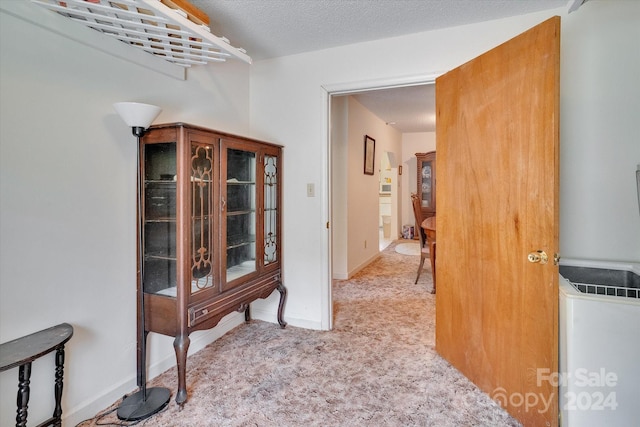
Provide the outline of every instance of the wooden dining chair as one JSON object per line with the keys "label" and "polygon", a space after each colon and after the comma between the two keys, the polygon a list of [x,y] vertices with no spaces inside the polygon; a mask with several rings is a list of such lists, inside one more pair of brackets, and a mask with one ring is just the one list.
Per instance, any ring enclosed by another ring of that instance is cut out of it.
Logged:
{"label": "wooden dining chair", "polygon": [[[412,193],[411,197],[416,225],[416,233],[419,237],[420,247],[420,263],[418,269],[417,276],[415,282],[416,285],[424,266],[425,259],[430,257],[429,249],[427,244],[425,231],[423,230],[421,225],[423,220],[422,215],[421,206],[421,202],[419,197],[416,193]],[[434,290],[435,288],[435,276],[434,278]]]}

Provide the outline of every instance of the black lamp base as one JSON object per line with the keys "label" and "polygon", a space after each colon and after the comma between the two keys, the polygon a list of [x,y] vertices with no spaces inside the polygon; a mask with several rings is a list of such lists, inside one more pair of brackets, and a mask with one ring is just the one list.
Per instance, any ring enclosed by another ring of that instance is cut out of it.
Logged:
{"label": "black lamp base", "polygon": [[155,387],[146,390],[146,399],[144,399],[144,392],[141,390],[125,398],[118,408],[117,415],[120,420],[135,421],[145,419],[153,415],[163,409],[168,403],[170,399],[170,390],[166,388]]}

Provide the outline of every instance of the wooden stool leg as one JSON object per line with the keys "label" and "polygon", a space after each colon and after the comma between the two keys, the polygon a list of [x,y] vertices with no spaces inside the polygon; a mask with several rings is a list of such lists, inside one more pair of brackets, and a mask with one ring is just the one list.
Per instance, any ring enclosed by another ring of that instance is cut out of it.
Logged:
{"label": "wooden stool leg", "polygon": [[425,259],[421,254],[421,257],[419,265],[416,279],[414,283],[415,284],[417,284],[423,268],[424,260]]}
{"label": "wooden stool leg", "polygon": [[55,426],[61,426],[61,422],[62,410],[61,403],[63,387],[63,374],[65,354],[63,345],[57,349],[55,359],[55,383],[54,387],[55,401],[55,408],[53,414],[53,421]]}
{"label": "wooden stool leg", "polygon": [[18,405],[16,420],[16,427],[26,427],[27,423],[28,405],[30,394],[31,361],[19,366],[19,383],[17,397],[17,407]]}

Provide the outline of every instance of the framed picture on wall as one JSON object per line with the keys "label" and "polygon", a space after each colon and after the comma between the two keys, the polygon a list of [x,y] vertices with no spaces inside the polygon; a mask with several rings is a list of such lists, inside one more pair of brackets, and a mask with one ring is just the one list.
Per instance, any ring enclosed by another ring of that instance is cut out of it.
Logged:
{"label": "framed picture on wall", "polygon": [[375,139],[374,139],[367,135],[365,135],[364,144],[364,174],[369,175],[374,175],[375,155]]}

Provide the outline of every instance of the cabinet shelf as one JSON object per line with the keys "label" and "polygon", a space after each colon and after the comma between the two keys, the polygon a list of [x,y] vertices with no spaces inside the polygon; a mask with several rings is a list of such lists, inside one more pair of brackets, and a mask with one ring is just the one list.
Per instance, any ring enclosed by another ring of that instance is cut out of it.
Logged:
{"label": "cabinet shelf", "polygon": [[255,181],[249,181],[227,180],[227,184],[228,186],[245,185],[254,185],[256,184]]}
{"label": "cabinet shelf", "polygon": [[256,243],[256,235],[252,236],[245,236],[235,237],[236,240],[232,237],[227,238],[227,249],[232,249],[253,244]]}
{"label": "cabinet shelf", "polygon": [[255,271],[255,260],[250,260],[245,264],[236,265],[227,269],[227,280],[232,281]]}
{"label": "cabinet shelf", "polygon": [[229,211],[227,212],[227,216],[237,216],[254,214],[255,213],[255,209],[250,209],[252,210],[247,210]]}
{"label": "cabinet shelf", "polygon": [[163,255],[159,255],[147,254],[146,256],[145,254],[145,259],[161,260],[176,261],[177,261],[177,258],[175,257],[167,256]]}
{"label": "cabinet shelf", "polygon": [[[177,295],[177,286],[173,286],[154,292],[159,295],[169,296],[175,298]],[[202,284],[198,284],[197,281],[192,281],[191,286],[191,291],[194,293],[203,290],[207,289],[212,288],[213,284],[214,283],[210,282],[206,286],[202,286]]]}

